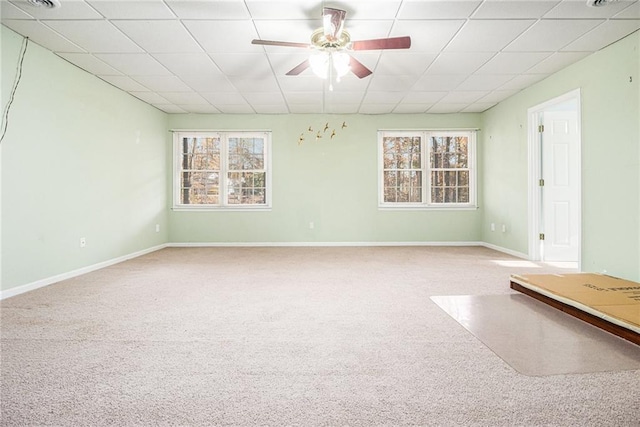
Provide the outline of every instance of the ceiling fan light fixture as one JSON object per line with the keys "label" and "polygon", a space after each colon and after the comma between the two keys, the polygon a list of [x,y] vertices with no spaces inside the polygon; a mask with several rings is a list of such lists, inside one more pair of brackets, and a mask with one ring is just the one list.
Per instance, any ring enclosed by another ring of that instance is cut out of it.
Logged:
{"label": "ceiling fan light fixture", "polygon": [[329,67],[330,54],[325,51],[318,51],[311,54],[309,58],[309,63],[312,70],[315,75],[323,79],[327,79],[328,75]]}
{"label": "ceiling fan light fixture", "polygon": [[350,57],[347,53],[339,51],[339,52],[332,53],[332,60],[333,66],[336,72],[336,76],[338,81],[342,77],[346,75],[351,69],[350,64]]}
{"label": "ceiling fan light fixture", "polygon": [[26,0],[29,5],[36,7],[42,7],[50,9],[60,8],[61,6],[59,0]]}

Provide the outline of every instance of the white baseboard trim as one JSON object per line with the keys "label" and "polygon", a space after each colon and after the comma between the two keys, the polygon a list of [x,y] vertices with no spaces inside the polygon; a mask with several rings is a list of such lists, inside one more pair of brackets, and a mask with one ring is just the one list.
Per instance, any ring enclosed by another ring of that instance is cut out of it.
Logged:
{"label": "white baseboard trim", "polygon": [[162,244],[153,247],[115,258],[64,273],[53,276],[23,285],[8,289],[0,292],[0,300],[8,298],[30,291],[50,285],[60,281],[72,278],[91,272],[113,265],[165,248],[167,244]]}
{"label": "white baseboard trim", "polygon": [[483,242],[482,241],[481,246],[494,250],[519,258],[529,260],[529,256],[526,254],[516,251],[495,245],[490,243]]}
{"label": "white baseboard trim", "polygon": [[483,242],[431,242],[418,241],[414,242],[194,242],[184,242],[168,243],[166,247],[381,247],[404,246],[483,246]]}
{"label": "white baseboard trim", "polygon": [[72,278],[132,259],[168,247],[190,247],[194,248],[201,247],[390,247],[397,246],[462,247],[467,246],[484,247],[517,257],[517,258],[528,259],[528,255],[492,244],[478,241],[446,242],[414,241],[416,242],[197,242],[193,243],[181,242],[163,244],[78,269],[5,290],[0,292],[0,300],[8,298],[56,283],[60,281]]}

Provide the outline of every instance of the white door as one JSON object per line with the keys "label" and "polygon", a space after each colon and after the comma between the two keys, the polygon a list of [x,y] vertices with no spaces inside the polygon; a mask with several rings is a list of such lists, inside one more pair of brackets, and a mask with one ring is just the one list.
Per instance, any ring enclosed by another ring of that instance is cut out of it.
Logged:
{"label": "white door", "polygon": [[542,260],[547,261],[577,262],[579,257],[580,208],[579,203],[580,156],[577,111],[573,110],[566,111],[545,111],[542,115],[543,128],[541,149],[542,173],[541,191],[542,195],[542,223],[540,229],[544,236],[542,247]]}

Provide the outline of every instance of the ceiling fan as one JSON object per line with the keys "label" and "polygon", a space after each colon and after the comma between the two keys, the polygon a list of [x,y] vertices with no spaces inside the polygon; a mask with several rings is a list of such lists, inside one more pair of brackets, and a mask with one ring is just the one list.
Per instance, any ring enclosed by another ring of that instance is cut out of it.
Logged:
{"label": "ceiling fan", "polygon": [[313,49],[313,52],[309,58],[289,71],[286,75],[293,76],[298,75],[310,67],[316,75],[325,78],[335,72],[338,80],[350,71],[360,78],[366,77],[373,72],[346,52],[353,51],[377,50],[390,49],[405,49],[411,47],[411,38],[407,36],[356,41],[351,41],[349,33],[343,28],[346,15],[346,11],[333,8],[323,7],[323,26],[312,33],[311,38],[311,43],[302,43],[253,39],[252,44],[260,45],[292,47]]}

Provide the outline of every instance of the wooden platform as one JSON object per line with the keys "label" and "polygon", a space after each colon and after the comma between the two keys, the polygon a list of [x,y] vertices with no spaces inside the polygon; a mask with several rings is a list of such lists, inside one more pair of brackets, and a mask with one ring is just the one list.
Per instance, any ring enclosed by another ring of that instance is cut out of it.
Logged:
{"label": "wooden platform", "polygon": [[510,279],[512,288],[539,300],[555,308],[634,343],[640,345],[640,283],[625,280],[605,275],[586,273],[579,274],[553,275],[512,275]]}

